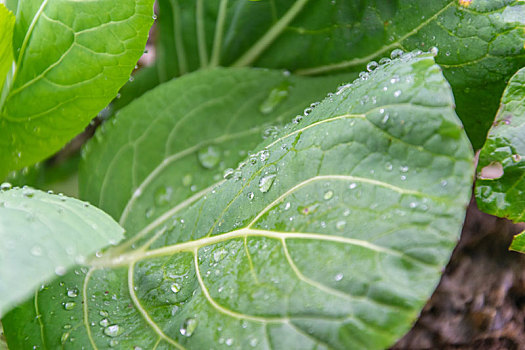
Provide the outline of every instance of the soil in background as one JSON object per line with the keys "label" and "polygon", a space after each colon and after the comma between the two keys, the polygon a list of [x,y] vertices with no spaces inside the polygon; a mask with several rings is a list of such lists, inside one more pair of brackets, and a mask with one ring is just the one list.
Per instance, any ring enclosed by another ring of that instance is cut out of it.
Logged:
{"label": "soil in background", "polygon": [[525,230],[525,226],[513,224],[507,220],[494,217],[479,211],[473,201],[469,207],[466,220],[460,241],[435,292],[425,307],[411,331],[402,338],[392,349],[503,349],[501,350],[525,349],[525,255],[508,251],[513,235]]}

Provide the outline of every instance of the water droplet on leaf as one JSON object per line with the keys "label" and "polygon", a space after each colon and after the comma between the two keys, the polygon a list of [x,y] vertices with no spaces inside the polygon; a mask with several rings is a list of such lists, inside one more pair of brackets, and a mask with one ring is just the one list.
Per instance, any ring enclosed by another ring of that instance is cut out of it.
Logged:
{"label": "water droplet on leaf", "polygon": [[105,328],[104,330],[104,334],[110,337],[116,337],[121,334],[122,330],[119,326],[115,324],[116,325],[111,325]]}
{"label": "water droplet on leaf", "polygon": [[201,148],[198,153],[198,159],[200,163],[203,167],[207,169],[211,169],[215,167],[220,162],[220,158],[221,158],[220,152],[217,148],[212,146],[208,146],[208,147]]}
{"label": "water droplet on leaf", "polygon": [[185,320],[180,329],[180,333],[184,336],[188,337],[192,336],[192,335],[197,327],[198,323],[196,319],[192,318],[189,318]]}
{"label": "water droplet on leaf", "polygon": [[275,180],[276,176],[276,174],[267,174],[263,176],[262,176],[259,181],[259,190],[263,193],[265,193],[269,191]]}
{"label": "water droplet on leaf", "polygon": [[270,90],[268,97],[263,101],[259,107],[260,112],[264,114],[269,114],[281,103],[288,97],[291,84],[287,81],[283,81],[282,83]]}

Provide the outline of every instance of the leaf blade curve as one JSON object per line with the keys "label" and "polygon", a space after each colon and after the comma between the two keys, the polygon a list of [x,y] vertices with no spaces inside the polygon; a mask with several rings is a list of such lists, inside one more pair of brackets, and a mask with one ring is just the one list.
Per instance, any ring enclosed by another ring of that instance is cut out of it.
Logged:
{"label": "leaf blade curve", "polygon": [[[49,299],[65,287],[82,286],[85,310],[59,311],[72,327],[65,331],[61,322],[50,323],[43,335],[47,342],[67,348],[82,345],[102,348],[108,345],[197,349],[212,347],[312,349],[385,348],[407,330],[439,279],[440,270],[447,261],[461,227],[472,181],[472,150],[453,109],[453,98],[449,87],[430,55],[416,56],[408,55],[374,71],[368,79],[358,81],[325,100],[297,124],[288,124],[276,137],[266,139],[251,158],[230,178],[178,213],[163,220],[150,218],[155,225],[133,249],[111,249],[76,274],[71,274],[39,294],[39,299],[57,305]],[[16,344],[25,344],[16,325],[35,328],[19,312],[7,318],[6,331]],[[29,304],[24,310],[35,316]],[[28,343],[40,343],[35,335]]]}
{"label": "leaf blade curve", "polygon": [[68,268],[85,260],[87,256],[111,243],[115,244],[123,238],[123,229],[102,211],[78,200],[50,194],[28,188],[21,189],[17,188],[0,192],[0,234],[2,242],[0,280],[0,315],[3,315],[17,303],[24,301],[40,285],[56,276],[65,274]]}

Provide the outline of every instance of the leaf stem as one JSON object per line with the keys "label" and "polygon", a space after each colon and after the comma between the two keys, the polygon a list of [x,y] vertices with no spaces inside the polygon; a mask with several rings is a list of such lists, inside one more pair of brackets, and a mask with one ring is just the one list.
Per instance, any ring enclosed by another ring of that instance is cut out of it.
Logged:
{"label": "leaf stem", "polygon": [[257,42],[242,56],[231,66],[236,67],[243,67],[251,65],[262,53],[269,45],[273,43],[278,36],[284,31],[287,26],[298,14],[309,0],[297,0],[280,20],[276,22],[264,36]]}
{"label": "leaf stem", "polygon": [[228,0],[221,0],[218,14],[217,19],[215,34],[212,54],[210,62],[210,67],[214,67],[218,66],[220,62],[220,58],[222,42],[224,30],[224,26],[227,13],[227,8]]}
{"label": "leaf stem", "polygon": [[203,0],[196,0],[196,17],[197,31],[198,49],[201,69],[207,67],[208,63],[208,56],[206,46],[206,42],[204,20],[204,9]]}
{"label": "leaf stem", "polygon": [[179,75],[183,75],[188,72],[186,57],[182,35],[181,25],[180,10],[177,0],[171,0],[172,10],[173,16],[174,38],[179,67]]}

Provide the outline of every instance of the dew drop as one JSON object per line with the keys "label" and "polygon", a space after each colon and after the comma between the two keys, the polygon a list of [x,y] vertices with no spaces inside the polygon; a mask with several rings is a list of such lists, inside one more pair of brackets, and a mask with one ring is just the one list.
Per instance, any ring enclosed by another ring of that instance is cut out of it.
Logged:
{"label": "dew drop", "polygon": [[176,283],[172,283],[170,287],[171,291],[174,293],[178,293],[180,291],[181,287],[180,285]]}
{"label": "dew drop", "polygon": [[334,193],[332,190],[327,190],[329,191],[326,191],[323,198],[326,200],[328,200],[332,198]]}
{"label": "dew drop", "polygon": [[266,162],[264,161],[268,160],[269,156],[270,156],[270,152],[268,150],[264,150],[260,152],[260,158],[261,162]]}
{"label": "dew drop", "polygon": [[74,302],[66,302],[64,305],[64,309],[69,311],[74,309],[74,308],[76,305],[76,303]]}
{"label": "dew drop", "polygon": [[400,57],[405,53],[400,49],[396,49],[392,51],[390,57],[392,58],[390,59],[395,59]]}
{"label": "dew drop", "polygon": [[104,327],[108,327],[109,325],[109,320],[107,318],[103,318],[105,319],[102,319],[99,323],[100,326]]}
{"label": "dew drop", "polygon": [[518,154],[514,154],[513,153],[512,158],[514,162],[519,162],[521,160],[521,156]]}
{"label": "dew drop", "polygon": [[27,198],[31,198],[33,197],[35,192],[31,189],[26,187],[24,187],[22,192],[23,196]]}
{"label": "dew drop", "polygon": [[390,117],[388,113],[383,117],[382,122],[382,124],[386,124],[388,122],[389,118]]}
{"label": "dew drop", "polygon": [[392,60],[386,57],[384,57],[380,59],[379,63],[380,65],[384,65],[390,63],[391,61]]}
{"label": "dew drop", "polygon": [[116,347],[118,344],[119,346],[119,344],[118,340],[114,339],[112,339],[111,341],[110,339],[109,346],[112,347]]}
{"label": "dew drop", "polygon": [[224,179],[229,179],[233,177],[234,171],[232,168],[229,168],[225,170],[223,176]]}
{"label": "dew drop", "polygon": [[366,68],[368,72],[371,72],[376,69],[379,65],[376,61],[372,61],[368,63]]}
{"label": "dew drop", "polygon": [[309,107],[305,109],[304,110],[303,112],[304,116],[307,116],[313,112],[313,108]]}
{"label": "dew drop", "polygon": [[400,96],[402,93],[402,91],[400,90],[396,90],[394,93],[394,97],[396,97],[396,98]]}
{"label": "dew drop", "polygon": [[343,273],[338,273],[334,278],[335,282],[336,280],[337,282],[342,280],[344,276]]}
{"label": "dew drop", "polygon": [[253,192],[249,192],[247,195],[249,200],[253,200],[254,196],[255,196]]}
{"label": "dew drop", "polygon": [[354,189],[358,186],[357,185],[356,183],[352,183],[349,185],[349,189]]}
{"label": "dew drop", "polygon": [[303,118],[303,116],[299,115],[298,115],[291,121],[295,124],[299,124]]}
{"label": "dew drop", "polygon": [[269,174],[262,176],[259,181],[259,188],[260,192],[265,193],[269,191],[275,180],[276,176],[275,174]]}
{"label": "dew drop", "polygon": [[68,289],[67,294],[68,297],[73,298],[77,297],[78,295],[78,289],[74,288],[72,289]]}
{"label": "dew drop", "polygon": [[438,48],[434,46],[435,47],[431,47],[430,49],[430,53],[435,57],[438,55],[439,51],[439,49]]}
{"label": "dew drop", "polygon": [[184,336],[188,337],[192,336],[192,335],[197,327],[198,323],[196,319],[192,318],[189,318],[185,320],[180,329],[180,333]]}
{"label": "dew drop", "polygon": [[67,340],[69,337],[70,333],[68,331],[67,333],[63,333],[61,337],[61,343],[64,344]]}
{"label": "dew drop", "polygon": [[359,74],[359,78],[364,81],[368,80],[369,76],[369,73],[367,72],[360,72]]}
{"label": "dew drop", "polygon": [[341,220],[336,223],[336,228],[341,231],[342,230],[344,229],[346,225],[346,221]]}
{"label": "dew drop", "polygon": [[4,183],[0,184],[0,190],[5,191],[9,190],[13,187],[12,186],[11,184],[7,182],[2,182]]}
{"label": "dew drop", "polygon": [[270,90],[268,97],[263,101],[259,107],[259,111],[264,114],[268,114],[274,111],[276,107],[284,101],[289,96],[289,92],[291,85],[288,81],[284,81],[278,85]]}
{"label": "dew drop", "polygon": [[202,167],[206,168],[207,169],[211,169],[217,166],[220,161],[221,156],[220,152],[217,148],[212,146],[208,146],[208,147],[201,148],[198,153],[198,159]]}
{"label": "dew drop", "polygon": [[122,331],[122,330],[118,325],[114,324],[109,326],[104,329],[104,334],[110,337],[117,337]]}

